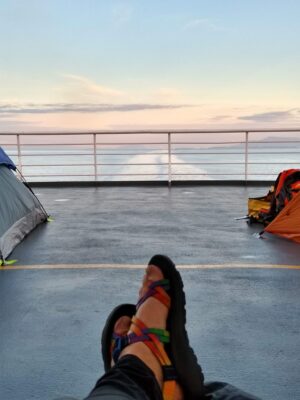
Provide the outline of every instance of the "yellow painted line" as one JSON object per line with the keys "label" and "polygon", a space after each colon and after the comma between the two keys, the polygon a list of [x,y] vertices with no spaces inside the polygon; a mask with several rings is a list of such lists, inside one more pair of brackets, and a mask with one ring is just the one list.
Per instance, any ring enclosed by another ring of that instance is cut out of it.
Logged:
{"label": "yellow painted line", "polygon": [[[132,270],[141,269],[145,269],[146,265],[134,264],[39,264],[37,265],[16,265],[4,266],[0,267],[0,270],[45,270],[68,269],[134,269]],[[300,270],[300,265],[289,265],[267,264],[250,264],[252,263],[244,264],[246,263],[234,264],[227,263],[225,264],[196,264],[178,265],[177,268],[183,270],[191,270],[214,269],[293,269]]]}

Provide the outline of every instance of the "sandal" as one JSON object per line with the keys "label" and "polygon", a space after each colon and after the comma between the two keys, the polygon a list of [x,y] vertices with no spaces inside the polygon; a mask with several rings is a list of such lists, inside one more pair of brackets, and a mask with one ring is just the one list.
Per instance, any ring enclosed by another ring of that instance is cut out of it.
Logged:
{"label": "sandal", "polygon": [[197,361],[197,358],[192,348],[190,347],[187,332],[185,327],[186,323],[186,315],[185,306],[186,302],[185,295],[183,288],[183,283],[180,275],[171,259],[162,255],[155,255],[148,263],[159,267],[165,279],[169,280],[169,288],[167,288],[167,293],[172,301],[167,320],[167,328],[170,333],[170,343],[165,345],[165,349],[170,358],[173,365],[176,371],[179,383],[183,389],[185,398],[191,400],[198,400],[205,395],[204,381],[204,377],[200,366]]}
{"label": "sandal", "polygon": [[[163,391],[164,399],[171,399],[175,384],[176,379],[181,386],[184,392],[184,397],[190,400],[199,400],[204,396],[205,390],[203,383],[204,379],[201,368],[197,362],[197,359],[190,345],[185,327],[186,320],[185,303],[185,297],[182,280],[174,264],[167,256],[157,255],[150,260],[149,265],[155,265],[160,269],[165,279],[150,283],[147,293],[138,301],[137,308],[150,296],[154,297],[170,309],[167,320],[167,327],[168,331],[157,329],[148,328],[144,323],[134,316],[130,330],[134,333],[114,339],[113,330],[115,322],[123,315],[131,316],[135,314],[135,310],[133,305],[122,305],[116,308],[110,315],[105,326],[102,336],[102,353],[105,367],[106,365],[109,370],[112,354],[116,360],[124,347],[131,343],[142,341],[149,347],[160,362],[162,366],[164,381]],[[112,337],[114,341],[112,351],[107,349],[111,349]]]}

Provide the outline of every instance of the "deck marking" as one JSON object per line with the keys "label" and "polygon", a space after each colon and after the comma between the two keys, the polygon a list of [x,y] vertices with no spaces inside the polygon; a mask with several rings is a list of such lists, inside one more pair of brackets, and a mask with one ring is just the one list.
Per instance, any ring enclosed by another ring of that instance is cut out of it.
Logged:
{"label": "deck marking", "polygon": [[[44,270],[67,269],[145,269],[146,265],[136,264],[42,264],[38,265],[16,265],[4,266],[0,267],[0,270]],[[289,265],[267,264],[257,264],[247,263],[232,264],[226,263],[228,264],[196,264],[178,265],[177,268],[183,270],[191,270],[214,269],[291,269],[300,270],[300,265]]]}
{"label": "deck marking", "polygon": [[69,199],[56,199],[53,201],[60,202],[66,202],[71,200]]}

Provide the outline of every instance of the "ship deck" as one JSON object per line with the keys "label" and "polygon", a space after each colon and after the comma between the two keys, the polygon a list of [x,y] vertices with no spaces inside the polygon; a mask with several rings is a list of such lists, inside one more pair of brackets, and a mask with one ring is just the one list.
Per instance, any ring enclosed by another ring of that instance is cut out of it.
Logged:
{"label": "ship deck", "polygon": [[268,188],[258,187],[190,185],[169,188],[164,186],[102,187],[36,187],[35,191],[54,221],[37,227],[15,250],[10,257],[18,259],[17,264],[0,269],[0,318],[1,322],[0,367],[0,400],[42,399],[83,398],[93,386],[103,370],[99,339],[105,319],[113,307],[124,302],[135,302],[144,267],[155,252],[169,255],[179,267],[184,281],[187,303],[187,327],[191,341],[208,381],[216,380],[229,382],[265,400],[294,400],[300,392],[299,370],[300,360],[300,304],[300,245],[271,235],[266,235],[261,240],[253,235],[262,229],[256,225],[248,226],[245,221],[234,219],[247,214],[247,197],[263,195]]}

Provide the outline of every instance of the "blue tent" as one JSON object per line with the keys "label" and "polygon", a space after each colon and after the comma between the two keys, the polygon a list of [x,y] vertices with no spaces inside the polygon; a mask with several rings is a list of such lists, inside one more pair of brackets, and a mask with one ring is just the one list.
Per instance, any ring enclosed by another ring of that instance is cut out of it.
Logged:
{"label": "blue tent", "polygon": [[0,165],[6,165],[9,169],[16,170],[16,167],[12,160],[9,157],[0,146]]}
{"label": "blue tent", "polygon": [[16,170],[16,166],[3,150],[0,147],[0,265],[4,263],[6,259],[13,250],[23,239],[29,233],[39,224],[47,220],[47,214],[38,199],[29,188],[17,178],[13,170]]}

